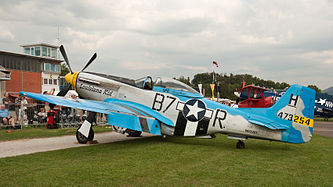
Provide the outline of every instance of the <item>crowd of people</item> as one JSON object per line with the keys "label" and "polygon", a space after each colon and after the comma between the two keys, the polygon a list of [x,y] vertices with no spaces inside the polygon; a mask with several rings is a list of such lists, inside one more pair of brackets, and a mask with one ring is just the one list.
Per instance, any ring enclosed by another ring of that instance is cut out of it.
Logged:
{"label": "crowd of people", "polygon": [[[28,102],[24,95],[20,95],[12,102],[8,97],[8,93],[5,93],[2,102],[0,109],[0,124],[4,126],[14,128],[14,129],[23,127],[21,125],[27,125],[36,123],[41,124],[46,124],[46,127],[51,129],[54,128],[58,128],[58,122],[67,123],[81,123],[85,120],[87,116],[87,112],[81,110],[58,106],[50,108],[49,104],[45,102],[37,101],[37,103],[28,103]],[[70,97],[74,98],[77,96],[73,95]],[[44,92],[44,94],[49,94],[51,93]],[[14,108],[15,113],[9,110],[13,111]]]}
{"label": "crowd of people", "polygon": [[[19,124],[23,124],[19,122],[22,122],[24,114],[24,112],[27,108],[27,105],[28,103],[24,96],[21,95],[15,99],[14,103],[11,103],[11,102],[8,96],[8,95],[7,91],[4,95],[0,109],[0,123],[4,124],[5,126],[9,126],[9,124],[12,128],[16,128]],[[15,106],[15,111],[16,117],[12,116],[11,115],[9,111],[9,106],[12,104],[16,105]]]}

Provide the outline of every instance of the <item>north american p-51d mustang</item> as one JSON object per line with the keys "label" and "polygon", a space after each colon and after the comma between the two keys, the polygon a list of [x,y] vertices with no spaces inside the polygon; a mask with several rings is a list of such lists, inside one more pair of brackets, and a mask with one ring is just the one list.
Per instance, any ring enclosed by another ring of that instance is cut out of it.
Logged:
{"label": "north american p-51d mustang", "polygon": [[[177,136],[211,138],[217,133],[225,134],[230,138],[238,140],[236,148],[245,148],[244,139],[254,138],[293,143],[302,143],[307,142],[312,138],[313,126],[315,90],[298,85],[291,86],[283,96],[271,108],[234,108],[206,99],[195,90],[187,85],[175,80],[166,78],[157,78],[154,83],[150,76],[138,80],[134,80],[103,74],[84,71],[96,57],[96,54],[92,57],[84,68],[79,72],[72,72],[64,49],[61,45],[60,50],[71,72],[66,75],[65,79],[70,85],[59,92],[56,96],[25,92],[20,93],[31,98],[44,101],[49,103],[91,111],[87,119],[77,131],[77,139],[81,144],[93,139],[92,122],[97,112],[107,114],[108,124],[133,132],[146,132],[157,135],[168,136]],[[63,98],[70,88],[71,84],[82,99],[67,99]]]}

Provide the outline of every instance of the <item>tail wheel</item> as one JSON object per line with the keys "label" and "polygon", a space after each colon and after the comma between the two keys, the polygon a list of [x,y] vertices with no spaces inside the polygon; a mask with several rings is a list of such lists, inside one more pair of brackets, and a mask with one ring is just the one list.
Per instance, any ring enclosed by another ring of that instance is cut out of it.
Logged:
{"label": "tail wheel", "polygon": [[92,128],[91,128],[89,132],[88,138],[86,137],[77,130],[76,133],[76,137],[79,143],[81,144],[85,144],[89,141],[92,141],[94,138],[94,132]]}
{"label": "tail wheel", "polygon": [[236,148],[239,149],[244,149],[245,147],[245,143],[243,141],[239,140],[236,145]]}

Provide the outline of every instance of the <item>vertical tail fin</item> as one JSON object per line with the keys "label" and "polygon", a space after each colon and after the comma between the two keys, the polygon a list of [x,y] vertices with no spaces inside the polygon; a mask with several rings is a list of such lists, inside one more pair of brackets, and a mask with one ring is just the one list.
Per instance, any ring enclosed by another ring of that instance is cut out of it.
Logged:
{"label": "vertical tail fin", "polygon": [[310,88],[298,85],[292,85],[287,91],[272,107],[268,109],[269,113],[273,115],[274,121],[279,122],[277,123],[288,125],[290,128],[282,131],[282,141],[286,142],[295,143],[302,143],[307,142],[311,139],[313,131],[313,127],[315,96],[315,91]]}

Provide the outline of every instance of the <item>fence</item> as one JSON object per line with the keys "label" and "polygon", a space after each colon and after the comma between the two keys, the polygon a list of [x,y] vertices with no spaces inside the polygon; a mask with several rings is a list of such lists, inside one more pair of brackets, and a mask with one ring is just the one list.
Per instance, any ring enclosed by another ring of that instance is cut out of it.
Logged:
{"label": "fence", "polygon": [[[16,105],[13,103],[9,103],[9,108],[10,116],[15,119],[16,127],[17,128],[45,126],[46,126],[47,120],[47,113],[50,109],[48,104],[38,103],[30,103],[24,106],[23,110],[20,105]],[[57,106],[52,109],[56,111],[55,118],[56,123],[57,123],[59,128],[70,128],[77,127],[82,124],[87,117],[89,112],[78,109],[74,109],[66,107],[61,107]],[[107,125],[107,120],[106,115],[101,113],[97,113],[95,123],[97,125]],[[2,127],[9,128],[13,126],[9,123],[7,126],[3,122],[0,124],[0,128]]]}

